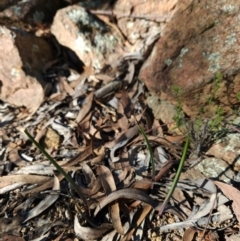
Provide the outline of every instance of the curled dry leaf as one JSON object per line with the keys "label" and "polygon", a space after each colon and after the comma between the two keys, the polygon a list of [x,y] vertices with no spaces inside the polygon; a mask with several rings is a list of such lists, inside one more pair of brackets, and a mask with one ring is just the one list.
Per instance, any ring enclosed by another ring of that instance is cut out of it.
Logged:
{"label": "curled dry leaf", "polygon": [[97,193],[102,187],[100,177],[99,177],[95,179],[93,184],[91,188],[87,188],[80,186],[79,187],[80,190],[84,195],[91,196]]}
{"label": "curled dry leaf", "polygon": [[81,152],[67,162],[62,165],[62,167],[69,167],[73,166],[82,162],[88,157],[92,154],[92,150],[91,146],[87,146],[89,147],[86,147],[84,151]]}
{"label": "curled dry leaf", "polygon": [[84,102],[83,106],[80,110],[76,120],[77,123],[80,123],[88,113],[90,110],[92,106],[93,96],[93,92],[89,94],[86,98]]}
{"label": "curled dry leaf", "polygon": [[[98,165],[96,169],[98,175],[100,176],[102,185],[107,195],[108,195],[117,189],[116,188],[116,187],[114,179],[110,170],[106,167],[102,165]],[[112,203],[114,204],[109,205],[109,210],[111,219],[114,227],[117,231],[119,234],[123,234],[124,232],[121,221],[120,215],[120,211],[118,202]]]}
{"label": "curled dry leaf", "polygon": [[6,181],[14,183],[22,182],[32,184],[40,184],[53,178],[49,177],[48,177],[36,175],[28,175],[22,174],[24,175],[14,175],[4,176],[0,177],[0,183]]}
{"label": "curled dry leaf", "polygon": [[[205,226],[209,224],[209,218],[208,216],[212,209],[225,203],[229,201],[225,196],[221,195],[217,195],[217,199],[215,202],[215,196],[216,195],[212,194],[212,201],[211,199],[209,203],[208,199],[203,205],[202,204],[199,210],[198,209],[194,212],[187,220],[182,222],[178,222],[166,225],[161,227],[161,231],[164,232],[168,232],[171,230],[176,229],[180,229],[189,227],[197,225],[198,226]],[[218,221],[222,219],[217,216],[218,215],[213,215],[212,217],[214,222],[220,222]]]}
{"label": "curled dry leaf", "polygon": [[63,93],[65,89],[65,92],[69,94],[69,95],[73,95],[74,94],[74,90],[72,88],[68,83],[66,77],[58,77],[59,85],[61,85],[63,90],[62,91]]}
{"label": "curled dry leaf", "polygon": [[197,231],[191,228],[189,228],[185,230],[183,237],[183,241],[193,241],[194,240],[194,236],[195,236]]}
{"label": "curled dry leaf", "polygon": [[100,74],[95,74],[95,77],[100,80],[102,80],[104,84],[106,84],[113,81],[114,79],[114,78],[109,76],[109,75],[98,73]]}
{"label": "curled dry leaf", "polygon": [[86,227],[81,226],[78,220],[77,214],[76,216],[75,214],[74,225],[74,231],[77,236],[84,240],[88,241],[95,240],[101,238],[104,234],[112,229],[112,225],[107,223],[103,223],[103,224],[96,228],[92,228]]}
{"label": "curled dry leaf", "polygon": [[121,102],[118,102],[118,115],[122,117],[119,117],[117,123],[118,128],[119,128],[123,131],[121,132],[125,132],[128,128],[129,130],[129,124],[128,119],[124,113],[124,111],[123,106]]}
{"label": "curled dry leaf", "polygon": [[90,61],[89,65],[85,67],[83,74],[82,72],[81,74],[78,78],[70,83],[70,86],[73,88],[75,88],[75,94],[74,96],[75,98],[80,95],[77,94],[79,94],[79,90],[82,90],[84,85],[84,83],[86,80],[92,73],[92,67],[91,58]]}
{"label": "curled dry leaf", "polygon": [[103,98],[109,96],[107,95],[111,94],[119,89],[120,89],[122,83],[118,81],[114,81],[112,82],[111,82],[107,84],[95,92],[95,97],[99,99],[99,98]]}
{"label": "curled dry leaf", "polygon": [[155,209],[156,209],[160,208],[161,204],[161,203],[148,196],[146,192],[136,189],[130,188],[128,189],[124,189],[118,190],[113,192],[100,202],[97,207],[94,213],[94,216],[96,216],[100,210],[110,203],[119,199],[123,199],[122,198],[126,199],[139,200],[150,205],[151,206]]}
{"label": "curled dry leaf", "polygon": [[117,162],[119,159],[119,157],[115,157],[115,151],[124,146],[128,143],[128,141],[132,139],[133,137],[137,135],[138,131],[138,127],[136,126],[134,126],[123,133],[116,139],[111,142],[106,144],[105,147],[110,148],[111,148],[110,156],[112,161],[113,162]]}
{"label": "curled dry leaf", "polygon": [[232,206],[237,219],[240,224],[240,191],[234,187],[228,184],[226,184],[222,182],[215,181],[214,183],[218,186],[221,190],[229,199],[233,201],[233,202]]}
{"label": "curled dry leaf", "polygon": [[[36,187],[32,189],[26,190],[21,192],[22,195],[26,195],[30,193],[38,193],[44,190],[51,188],[54,184],[54,177],[49,177],[49,180],[44,182],[41,186]],[[63,180],[64,178],[62,174],[59,174],[57,177],[59,181]]]}
{"label": "curled dry leaf", "polygon": [[8,182],[4,183],[2,183],[2,186],[4,187],[1,187],[0,192],[0,194],[3,194],[9,192],[18,188],[24,185],[26,183],[20,182],[11,184]]}
{"label": "curled dry leaf", "polygon": [[215,186],[215,192],[212,193],[210,197],[210,198],[206,204],[206,202],[201,205],[200,206],[198,210],[198,212],[193,215],[190,216],[189,219],[191,218],[192,219],[199,219],[211,213],[212,210],[218,205],[217,198],[217,191]]}
{"label": "curled dry leaf", "polygon": [[132,84],[132,83],[134,76],[135,70],[135,66],[133,62],[129,62],[128,71],[127,76],[126,74],[125,79],[128,83],[128,85]]}
{"label": "curled dry leaf", "polygon": [[[28,212],[27,216],[23,222],[25,222],[37,216],[45,210],[50,206],[58,199],[59,195],[60,194],[52,194],[54,195],[49,195],[44,199],[36,206]],[[54,177],[54,183],[52,191],[53,190],[60,190],[60,183],[57,177],[55,175]]]}
{"label": "curled dry leaf", "polygon": [[41,164],[35,164],[33,165],[29,165],[21,168],[15,173],[18,174],[30,174],[47,175],[53,175],[53,173],[55,169],[55,167],[53,166]]}
{"label": "curled dry leaf", "polygon": [[125,235],[121,241],[126,241],[131,240],[132,237],[134,233],[137,229],[139,225],[143,222],[146,217],[152,209],[153,208],[149,205],[145,205],[143,209],[138,217],[138,218],[135,223],[132,224],[130,229]]}
{"label": "curled dry leaf", "polygon": [[[34,175],[11,175],[7,176],[4,176],[0,177],[0,194],[3,194],[10,191],[22,186],[25,184],[33,184],[37,183],[40,184],[45,182],[51,179],[51,177],[47,177]],[[31,191],[30,189],[29,191]]]}
{"label": "curled dry leaf", "polygon": [[96,177],[91,168],[85,163],[83,163],[82,166],[82,171],[84,175],[88,188],[92,188],[96,179]]}

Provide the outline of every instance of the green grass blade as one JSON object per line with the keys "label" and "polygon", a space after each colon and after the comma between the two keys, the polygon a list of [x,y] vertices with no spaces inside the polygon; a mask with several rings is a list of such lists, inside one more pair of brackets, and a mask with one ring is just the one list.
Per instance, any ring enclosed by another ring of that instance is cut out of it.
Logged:
{"label": "green grass blade", "polygon": [[77,185],[71,177],[63,170],[61,166],[59,166],[57,162],[51,157],[37,141],[35,141],[35,139],[25,130],[24,132],[28,137],[34,144],[46,157],[56,168],[66,179],[72,186],[79,196],[84,202],[85,204],[87,203],[85,198],[81,192],[80,191]]}
{"label": "green grass blade", "polygon": [[186,158],[188,148],[190,139],[189,134],[186,139],[186,140],[183,151],[180,163],[176,174],[171,187],[162,205],[159,210],[159,214],[160,216],[163,212],[174,191],[178,182],[180,175],[182,171],[183,165],[184,167],[184,162]]}
{"label": "green grass blade", "polygon": [[155,172],[155,165],[153,152],[149,141],[147,136],[144,130],[141,126],[137,124],[139,129],[139,130],[144,138],[145,141],[147,146],[148,152],[149,150],[151,164],[152,166],[152,179],[154,182]]}
{"label": "green grass blade", "polygon": [[[86,199],[79,189],[77,185],[74,181],[58,164],[44,149],[26,130],[24,132],[33,143],[47,158],[56,168],[66,179],[72,186],[76,192],[83,201],[86,206],[87,207],[88,207],[88,203],[87,203]],[[82,211],[79,208],[79,211],[81,214],[86,220],[90,224],[94,227],[97,228],[98,226],[95,222],[94,220],[93,220],[87,215]]]}

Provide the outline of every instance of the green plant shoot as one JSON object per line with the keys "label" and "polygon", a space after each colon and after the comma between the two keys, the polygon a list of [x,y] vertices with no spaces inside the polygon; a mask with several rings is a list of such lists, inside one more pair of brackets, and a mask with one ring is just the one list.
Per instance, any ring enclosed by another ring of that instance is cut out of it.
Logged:
{"label": "green plant shoot", "polygon": [[145,141],[147,146],[148,152],[149,150],[151,164],[152,166],[152,179],[154,182],[155,172],[155,165],[153,152],[149,141],[147,136],[144,130],[141,126],[137,124],[139,129],[139,130],[144,138]]}
{"label": "green plant shoot", "polygon": [[[33,143],[46,157],[56,168],[66,179],[72,186],[76,192],[83,201],[86,206],[88,206],[86,199],[79,189],[77,185],[71,177],[63,170],[61,166],[59,166],[57,162],[51,157],[37,141],[25,130],[24,132]],[[92,226],[96,228],[97,226],[93,220],[80,210],[79,210],[81,214]]]}
{"label": "green plant shoot", "polygon": [[87,204],[86,200],[82,193],[80,191],[77,185],[71,177],[63,170],[61,166],[59,166],[57,162],[51,157],[37,141],[32,137],[29,132],[25,130],[24,132],[28,137],[34,144],[46,157],[56,168],[66,179],[72,186],[76,192],[83,201],[86,205]]}
{"label": "green plant shoot", "polygon": [[159,210],[159,214],[160,216],[163,212],[173,193],[175,189],[177,184],[184,165],[184,161],[185,161],[188,148],[190,139],[189,134],[186,139],[186,140],[183,151],[179,166],[176,174],[171,187],[162,205]]}

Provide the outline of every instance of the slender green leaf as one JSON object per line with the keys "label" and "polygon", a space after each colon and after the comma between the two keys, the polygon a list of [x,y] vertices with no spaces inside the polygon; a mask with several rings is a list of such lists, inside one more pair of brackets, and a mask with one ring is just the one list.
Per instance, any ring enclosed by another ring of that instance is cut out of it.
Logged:
{"label": "slender green leaf", "polygon": [[145,141],[147,146],[148,152],[149,150],[151,164],[152,166],[152,179],[154,182],[155,172],[155,165],[153,152],[149,141],[147,136],[144,130],[141,126],[137,124],[139,129],[139,130],[144,138]]}
{"label": "slender green leaf", "polygon": [[182,171],[183,165],[184,167],[184,162],[186,158],[188,148],[190,139],[189,134],[186,139],[186,140],[183,151],[180,163],[176,174],[171,187],[162,205],[159,210],[159,214],[160,216],[163,212],[174,191],[178,182],[180,175]]}
{"label": "slender green leaf", "polygon": [[[59,166],[57,162],[51,157],[37,141],[25,130],[24,132],[33,143],[48,159],[56,168],[67,180],[72,186],[81,199],[82,199],[86,206],[88,206],[87,203],[86,199],[82,193],[81,192],[77,185],[71,177],[63,170],[61,166]],[[80,210],[79,210],[81,214],[93,227],[97,227],[97,226],[94,221]]]}
{"label": "slender green leaf", "polygon": [[61,166],[59,166],[57,162],[48,154],[40,144],[36,141],[35,140],[30,134],[30,133],[25,130],[25,133],[28,137],[34,144],[48,159],[56,168],[67,180],[72,186],[74,189],[78,194],[81,199],[86,203],[87,203],[84,196],[83,195],[80,191],[77,185],[71,177],[63,170]]}

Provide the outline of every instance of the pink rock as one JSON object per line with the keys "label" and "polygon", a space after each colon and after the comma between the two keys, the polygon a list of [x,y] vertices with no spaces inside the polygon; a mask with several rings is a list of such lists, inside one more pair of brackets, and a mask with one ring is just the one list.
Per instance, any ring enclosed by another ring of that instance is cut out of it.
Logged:
{"label": "pink rock", "polygon": [[240,135],[239,133],[235,133],[233,134],[229,134],[225,137],[219,140],[218,143],[216,143],[208,150],[206,154],[209,155],[211,155],[217,158],[220,158],[224,160],[230,164],[228,165],[233,165],[235,170],[239,171],[240,169]]}
{"label": "pink rock", "polygon": [[74,51],[81,61],[87,66],[91,64],[97,69],[101,69],[107,62],[111,53],[116,51],[117,46],[122,46],[121,38],[112,33],[112,29],[100,19],[83,8],[77,5],[73,5],[62,9],[58,11],[54,19],[54,21],[51,27],[51,31],[55,36],[60,44],[65,46],[69,48]]}
{"label": "pink rock", "polygon": [[16,106],[26,106],[31,112],[36,110],[42,102],[44,97],[44,92],[41,84],[45,85],[43,81],[40,85],[39,80],[41,81],[41,75],[40,75],[42,66],[48,61],[52,60],[53,57],[50,45],[44,40],[26,32],[17,30],[11,30],[2,26],[0,28],[0,59],[1,63],[0,70],[0,78],[1,86],[0,99]]}
{"label": "pink rock", "polygon": [[141,0],[131,0],[133,1],[125,0],[118,0],[114,7],[114,13],[118,21],[118,26],[131,44],[135,44],[137,42],[141,39],[146,39],[149,35],[154,34],[161,32],[165,25],[170,19],[173,14],[175,6],[178,0],[174,0],[170,1],[166,0],[147,0],[149,1]]}
{"label": "pink rock", "polygon": [[[235,104],[240,103],[236,96],[240,91],[239,59],[240,53],[240,49],[238,41],[240,37],[239,14],[240,2],[235,0],[228,1],[220,0],[215,0],[211,1],[205,0],[201,1],[187,0],[182,0],[177,3],[173,18],[167,24],[162,33],[162,37],[158,40],[149,57],[145,62],[140,72],[140,79],[144,81],[150,90],[158,92],[161,99],[172,101],[176,100],[172,90],[172,86],[178,86],[181,91],[179,98],[182,104],[183,109],[189,116],[196,116],[200,111],[201,107],[205,107],[205,115],[212,117],[219,105],[226,112],[231,110]],[[224,77],[216,85],[216,73],[221,73]],[[207,100],[211,99],[211,105]]]}
{"label": "pink rock", "polygon": [[114,11],[118,18],[132,18],[130,17],[137,19],[143,19],[150,20],[158,22],[163,21],[168,21],[173,12],[178,1],[179,0],[147,0],[149,1],[143,0],[131,0],[133,1],[125,0],[118,0],[114,8]]}

